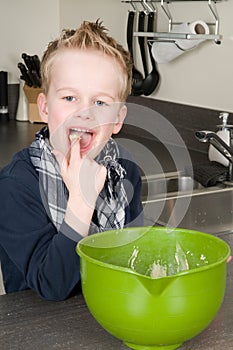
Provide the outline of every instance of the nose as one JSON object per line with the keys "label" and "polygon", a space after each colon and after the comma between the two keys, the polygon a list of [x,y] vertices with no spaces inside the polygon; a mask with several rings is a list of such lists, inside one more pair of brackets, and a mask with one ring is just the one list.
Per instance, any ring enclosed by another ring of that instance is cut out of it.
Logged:
{"label": "nose", "polygon": [[78,110],[75,114],[75,117],[79,118],[83,120],[90,120],[94,118],[94,112],[93,107],[88,106],[84,106]]}

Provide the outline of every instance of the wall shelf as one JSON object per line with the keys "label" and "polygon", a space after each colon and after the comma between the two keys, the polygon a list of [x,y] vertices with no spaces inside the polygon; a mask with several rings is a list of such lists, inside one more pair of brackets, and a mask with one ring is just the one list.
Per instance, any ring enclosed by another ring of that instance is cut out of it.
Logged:
{"label": "wall shelf", "polygon": [[160,6],[164,13],[168,22],[168,28],[167,32],[134,32],[134,36],[141,37],[145,37],[152,41],[174,41],[178,39],[191,40],[214,40],[216,44],[221,44],[221,36],[219,32],[219,17],[217,13],[216,4],[224,0],[189,0],[189,2],[202,2],[206,3],[213,18],[213,22],[208,22],[207,25],[212,27],[213,34],[207,34],[175,33],[172,29],[175,24],[181,24],[174,21],[169,7],[170,2],[171,3],[188,1],[186,0],[121,0],[122,3],[130,4],[134,11],[139,11],[137,6],[140,5],[145,13],[154,12],[158,15],[157,6]]}

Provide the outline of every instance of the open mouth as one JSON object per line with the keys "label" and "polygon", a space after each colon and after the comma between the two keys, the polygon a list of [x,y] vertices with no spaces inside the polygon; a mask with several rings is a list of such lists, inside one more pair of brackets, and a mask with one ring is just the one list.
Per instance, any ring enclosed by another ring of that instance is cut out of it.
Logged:
{"label": "open mouth", "polygon": [[70,128],[69,131],[69,139],[71,143],[76,142],[78,139],[80,143],[80,147],[82,151],[85,151],[89,149],[92,143],[93,137],[93,133],[92,131],[88,129],[78,128]]}

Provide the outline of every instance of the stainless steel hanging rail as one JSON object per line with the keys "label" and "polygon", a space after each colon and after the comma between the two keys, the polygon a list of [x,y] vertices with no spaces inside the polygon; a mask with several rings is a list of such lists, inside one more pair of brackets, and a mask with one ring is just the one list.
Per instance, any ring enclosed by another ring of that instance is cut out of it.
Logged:
{"label": "stainless steel hanging rail", "polygon": [[133,7],[134,11],[138,10],[136,5],[140,4],[145,12],[148,13],[148,11],[153,11],[157,13],[156,3],[160,3],[161,8],[168,20],[168,32],[155,32],[151,33],[145,32],[134,32],[134,36],[140,37],[147,37],[151,41],[167,41],[169,42],[178,39],[196,40],[200,39],[209,40],[214,40],[216,44],[221,44],[221,36],[219,33],[219,17],[216,8],[215,4],[224,0],[189,0],[190,1],[203,2],[207,2],[212,16],[213,16],[213,22],[206,23],[214,28],[214,34],[201,34],[179,33],[171,32],[173,25],[179,23],[174,22],[169,8],[169,3],[176,2],[182,2],[187,0],[123,0],[120,2],[129,4]]}
{"label": "stainless steel hanging rail", "polygon": [[[140,0],[123,0],[120,2],[125,3],[138,3],[138,4],[143,2],[147,2],[147,4],[156,3],[161,3],[161,0],[144,0],[146,1]],[[188,2],[186,1],[195,2],[206,2],[210,0],[163,0],[164,3],[181,2]],[[211,0],[216,3],[218,2],[222,2],[224,0]]]}

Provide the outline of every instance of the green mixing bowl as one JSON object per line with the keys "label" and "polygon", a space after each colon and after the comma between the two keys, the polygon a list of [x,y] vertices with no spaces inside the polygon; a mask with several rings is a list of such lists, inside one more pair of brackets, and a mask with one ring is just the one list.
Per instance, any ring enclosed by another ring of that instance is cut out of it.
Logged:
{"label": "green mixing bowl", "polygon": [[213,320],[219,309],[224,297],[226,281],[226,262],[230,254],[230,248],[224,241],[209,234],[183,229],[171,229],[163,227],[141,227],[109,231],[88,236],[79,242],[76,249],[81,258],[81,274],[83,294],[90,311],[97,321],[110,333],[121,340],[132,349],[145,350],[159,349],[164,350],[170,350],[178,348],[182,343],[198,334]]}

